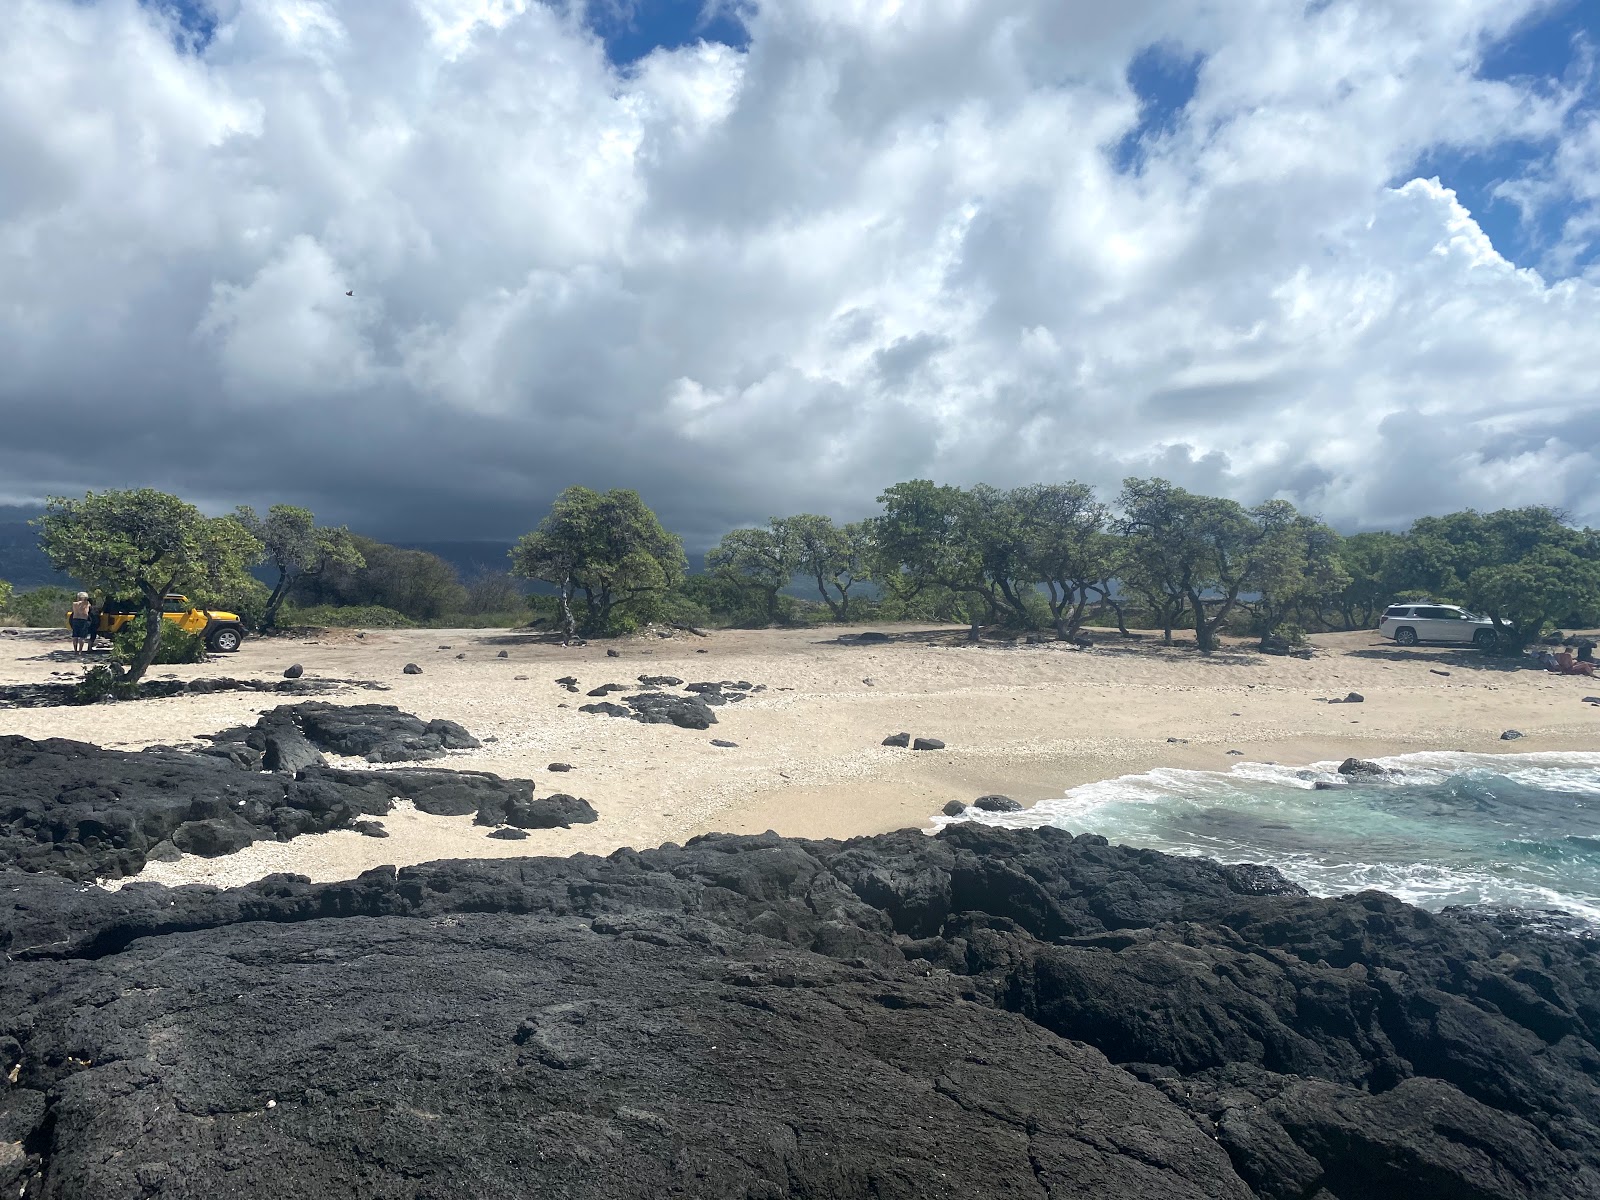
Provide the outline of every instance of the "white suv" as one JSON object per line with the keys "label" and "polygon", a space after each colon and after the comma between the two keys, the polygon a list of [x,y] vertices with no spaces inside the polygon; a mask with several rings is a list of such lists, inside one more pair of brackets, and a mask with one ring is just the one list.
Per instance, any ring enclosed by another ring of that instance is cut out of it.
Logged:
{"label": "white suv", "polygon": [[1496,634],[1492,621],[1456,606],[1431,603],[1411,603],[1388,606],[1377,631],[1399,644],[1408,646],[1423,642],[1469,643],[1484,647],[1494,645]]}

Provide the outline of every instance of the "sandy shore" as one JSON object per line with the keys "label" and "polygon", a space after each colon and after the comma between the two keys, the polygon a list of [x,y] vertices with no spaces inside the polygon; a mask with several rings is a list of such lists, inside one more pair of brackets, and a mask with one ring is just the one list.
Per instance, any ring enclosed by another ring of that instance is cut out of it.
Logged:
{"label": "sandy shore", "polygon": [[[893,640],[864,646],[842,629],[732,632],[630,640],[566,650],[519,634],[479,630],[335,631],[313,638],[250,639],[241,652],[198,667],[156,668],[152,677],[216,675],[272,679],[297,661],[311,678],[364,679],[388,685],[389,692],[342,691],[328,700],[391,703],[420,716],[458,720],[486,743],[481,750],[452,755],[448,765],[534,779],[540,792],[568,791],[588,798],[601,815],[597,824],[537,833],[518,843],[490,839],[467,818],[430,817],[403,807],[386,818],[387,840],[341,832],[257,845],[224,859],[150,864],[141,879],[234,884],[275,871],[296,871],[320,880],[350,877],[370,867],[443,858],[589,852],[658,845],[712,830],[843,837],[925,826],[947,801],[1003,791],[1028,805],[1086,782],[1163,766],[1223,770],[1246,760],[1292,763],[1423,750],[1600,750],[1600,708],[1581,703],[1600,683],[1508,666],[1469,651],[1441,648],[1400,649],[1367,632],[1318,636],[1312,661],[1265,657],[1240,644],[1203,657],[1191,647],[1112,638],[1085,652],[1058,645],[965,644],[965,632],[878,624]],[[254,692],[78,708],[0,709],[0,733],[72,737],[119,749],[184,742],[227,725],[250,722],[274,700]],[[568,673],[590,687],[661,673],[694,680],[747,680],[768,687],[746,703],[718,708],[719,724],[706,733],[579,713],[588,697],[568,693],[552,681]],[[81,668],[48,655],[67,643],[55,635],[0,636],[0,683],[75,677]],[[943,752],[912,753],[879,745],[899,730],[944,740]],[[1363,704],[1328,704],[1353,690],[1366,696]],[[576,767],[567,775],[546,772],[558,760]],[[1499,740],[1512,727],[1527,735],[1514,743]],[[712,737],[736,741],[737,749],[715,748]],[[421,664],[423,675],[403,675],[406,662]]]}

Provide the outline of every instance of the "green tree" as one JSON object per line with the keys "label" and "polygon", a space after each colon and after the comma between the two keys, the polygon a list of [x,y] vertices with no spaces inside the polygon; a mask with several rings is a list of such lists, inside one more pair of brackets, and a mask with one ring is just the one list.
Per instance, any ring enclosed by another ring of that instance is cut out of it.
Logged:
{"label": "green tree", "polygon": [[[1230,499],[1193,494],[1162,479],[1127,479],[1118,501],[1123,514],[1118,523],[1127,540],[1127,571],[1162,604],[1186,603],[1193,619],[1198,647],[1206,653],[1216,648],[1219,631],[1240,602],[1241,594],[1282,579],[1293,566],[1300,516],[1287,501],[1272,500],[1248,510]],[[1165,613],[1167,642],[1171,641],[1171,618]]]}
{"label": "green tree", "polygon": [[86,586],[112,594],[135,590],[146,615],[145,636],[139,650],[125,667],[114,663],[113,672],[123,684],[136,685],[156,657],[166,623],[162,618],[163,595],[176,590],[202,593],[242,589],[250,566],[261,559],[263,545],[233,518],[206,518],[199,509],[175,496],[150,489],[88,493],[80,500],[52,497],[38,521],[41,545],[55,568],[66,572]]}
{"label": "green tree", "polygon": [[468,595],[453,564],[432,553],[393,546],[352,533],[349,543],[361,564],[337,559],[325,562],[317,573],[299,575],[290,586],[290,599],[302,606],[379,607],[401,613],[412,621],[429,622],[462,610]]}
{"label": "green tree", "polygon": [[9,607],[13,596],[13,588],[11,584],[3,580],[0,580],[0,613],[8,613],[11,611]]}
{"label": "green tree", "polygon": [[[986,523],[995,524],[1001,515],[989,508],[987,495],[977,504],[959,487],[912,479],[889,487],[878,499],[884,511],[866,523],[872,546],[872,575],[883,591],[889,611],[936,611],[942,616],[977,620],[974,612],[985,612],[991,621],[998,619],[998,596],[988,577],[983,544]],[[917,603],[926,597],[935,602],[931,607]]]}
{"label": "green tree", "polygon": [[1343,538],[1339,545],[1339,562],[1347,581],[1331,599],[1345,629],[1369,629],[1375,627],[1385,607],[1415,585],[1408,558],[1406,540],[1402,535],[1390,532],[1365,532]]}
{"label": "green tree", "polygon": [[1312,517],[1296,514],[1275,535],[1266,537],[1261,547],[1252,585],[1259,596],[1249,607],[1256,613],[1258,631],[1265,637],[1280,632],[1292,617],[1302,628],[1310,619],[1325,625],[1324,610],[1351,583],[1340,552],[1342,538],[1335,530]]}
{"label": "green tree", "polygon": [[625,631],[654,614],[685,574],[686,562],[681,540],[666,530],[635,491],[616,489],[603,493],[576,485],[563,491],[537,529],[521,538],[511,552],[513,574],[556,585],[567,639],[571,640],[579,627],[571,601],[582,592],[585,610],[581,628],[585,634],[605,634]]}
{"label": "green tree", "polygon": [[774,517],[766,528],[758,527],[735,529],[726,534],[705,556],[706,569],[760,595],[764,620],[769,624],[780,621],[779,593],[790,584],[801,565],[800,544],[788,519]]}
{"label": "green tree", "polygon": [[870,579],[870,563],[873,547],[865,523],[854,523],[838,526],[827,516],[803,514],[789,519],[789,528],[796,542],[798,569],[814,579],[819,594],[837,622],[850,621],[850,591],[856,584]]}
{"label": "green tree", "polygon": [[1026,577],[1045,586],[1053,626],[1060,639],[1069,639],[1079,632],[1091,595],[1107,593],[1102,586],[1113,571],[1115,544],[1108,532],[1109,509],[1097,500],[1092,486],[1071,481],[1063,484],[1035,484],[1016,489],[1009,499],[1019,517],[1022,554]]}
{"label": "green tree", "polygon": [[1588,623],[1600,619],[1600,531],[1572,527],[1561,512],[1542,505],[1480,513],[1470,510],[1416,520],[1406,536],[1406,557],[1417,581],[1439,599],[1452,600],[1482,612],[1494,621],[1500,651],[1515,652],[1556,623]]}
{"label": "green tree", "polygon": [[260,518],[250,506],[240,506],[233,517],[263,545],[267,562],[275,568],[277,577],[257,625],[258,631],[265,632],[274,627],[278,613],[292,586],[301,579],[315,578],[331,567],[357,570],[367,565],[349,531],[342,527],[317,527],[312,513],[306,508],[282,504],[271,506],[265,519]]}

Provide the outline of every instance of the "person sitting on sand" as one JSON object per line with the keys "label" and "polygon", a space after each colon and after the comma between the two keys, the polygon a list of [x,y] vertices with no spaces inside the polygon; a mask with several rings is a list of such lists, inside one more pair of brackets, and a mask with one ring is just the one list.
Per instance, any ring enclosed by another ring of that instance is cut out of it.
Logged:
{"label": "person sitting on sand", "polygon": [[69,621],[72,633],[73,649],[76,654],[85,652],[88,641],[92,633],[92,623],[90,617],[92,606],[88,592],[80,591],[71,606],[69,613]]}
{"label": "person sitting on sand", "polygon": [[1570,650],[1564,650],[1555,656],[1555,666],[1548,669],[1556,673],[1571,675],[1595,676],[1596,666],[1591,662],[1578,662]]}

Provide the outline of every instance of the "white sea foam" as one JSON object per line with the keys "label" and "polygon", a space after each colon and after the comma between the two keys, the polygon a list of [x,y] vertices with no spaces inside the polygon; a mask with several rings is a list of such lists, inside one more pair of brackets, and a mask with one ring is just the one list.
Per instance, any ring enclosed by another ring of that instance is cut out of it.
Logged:
{"label": "white sea foam", "polygon": [[[1332,760],[1299,767],[1246,762],[1225,771],[1162,769],[1083,785],[1019,813],[990,813],[969,809],[961,817],[936,819],[940,827],[961,819],[1012,829],[1050,825],[1173,853],[1269,863],[1316,894],[1333,895],[1374,888],[1431,909],[1458,904],[1489,903],[1564,910],[1600,926],[1600,802],[1600,753],[1538,752],[1495,755],[1458,752],[1422,752],[1373,759],[1392,774],[1380,785],[1351,788]],[[1537,814],[1493,801],[1496,792],[1527,796],[1504,786],[1505,779],[1546,796]],[[1318,782],[1335,784],[1339,790],[1317,790]]]}

